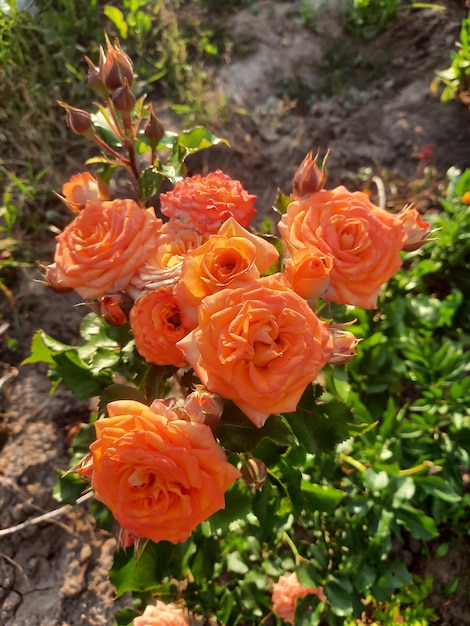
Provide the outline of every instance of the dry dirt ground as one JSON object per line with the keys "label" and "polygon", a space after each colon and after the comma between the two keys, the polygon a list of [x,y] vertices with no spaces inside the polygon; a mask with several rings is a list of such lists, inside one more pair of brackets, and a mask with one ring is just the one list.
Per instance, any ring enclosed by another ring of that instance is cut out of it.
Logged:
{"label": "dry dirt ground", "polygon": [[[429,144],[434,145],[434,167],[443,175],[449,166],[470,167],[470,111],[460,102],[443,105],[429,90],[435,70],[447,67],[466,10],[463,2],[447,0],[445,13],[428,10],[402,11],[389,30],[373,41],[352,46],[335,14],[335,2],[323,2],[311,28],[300,17],[299,7],[306,2],[282,2],[262,1],[225,19],[233,38],[249,43],[243,55],[235,53],[213,71],[217,89],[226,93],[232,114],[225,128],[213,127],[229,139],[233,148],[211,149],[191,163],[192,170],[208,171],[220,166],[258,196],[258,213],[266,215],[278,188],[289,194],[294,170],[309,150],[331,148],[328,185],[359,185],[358,173],[363,167],[387,181],[413,180],[422,166],[417,156]],[[5,529],[57,507],[50,493],[60,470],[68,468],[68,447],[71,429],[88,418],[88,407],[72,398],[65,388],[50,396],[45,367],[19,364],[28,354],[32,334],[40,327],[59,340],[74,343],[83,310],[74,306],[79,298],[49,293],[41,284],[33,282],[34,272],[17,272],[8,278],[15,297],[14,304],[3,298],[0,304],[0,528]],[[112,624],[114,612],[130,600],[125,597],[115,603],[107,574],[114,552],[114,538],[96,528],[86,502],[49,521],[0,537],[0,625],[5,626],[103,626]],[[430,562],[419,566],[436,579],[433,600],[442,625],[459,626],[470,624],[470,609],[466,595],[443,599],[441,589],[460,572],[468,572],[469,552],[461,547],[437,571]],[[409,188],[396,199],[393,185],[386,185],[390,204],[412,200]],[[305,86],[330,87],[330,97],[313,99]],[[432,193],[418,198],[422,208],[432,208]],[[7,350],[7,338],[19,340],[16,350]],[[321,62],[328,50],[329,66]]]}

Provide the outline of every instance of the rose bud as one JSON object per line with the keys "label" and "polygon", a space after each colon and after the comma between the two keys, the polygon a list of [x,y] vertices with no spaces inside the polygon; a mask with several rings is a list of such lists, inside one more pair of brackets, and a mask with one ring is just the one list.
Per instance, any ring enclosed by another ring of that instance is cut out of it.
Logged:
{"label": "rose bud", "polygon": [[[123,299],[126,297],[122,294],[114,294],[112,295],[107,295],[101,298],[100,303],[100,311],[101,315],[110,326],[123,326],[128,320],[128,316],[125,311],[123,305]],[[131,307],[131,299],[128,298],[129,302],[128,311]]]}
{"label": "rose bud", "polygon": [[267,469],[265,464],[261,460],[253,458],[248,458],[243,463],[241,470],[244,483],[249,487],[253,487],[260,491],[263,489],[267,476]]}
{"label": "rose bud", "polygon": [[326,181],[326,161],[330,152],[328,150],[323,161],[321,168],[317,166],[316,162],[318,158],[318,152],[312,159],[312,151],[309,152],[298,168],[294,176],[293,186],[296,194],[301,195],[307,195],[319,191],[323,188]]}
{"label": "rose bud", "polygon": [[112,93],[124,85],[126,78],[130,87],[133,83],[134,79],[132,60],[120,47],[118,38],[113,45],[106,36],[107,46],[107,50],[106,55],[101,47],[100,54],[100,72],[102,80],[105,85]]}
{"label": "rose bud", "polygon": [[126,77],[124,80],[124,85],[115,90],[112,97],[113,103],[115,107],[119,112],[124,113],[130,113],[133,109],[136,102],[136,98],[134,94],[130,88]]}
{"label": "rose bud", "polygon": [[397,215],[403,225],[406,237],[405,241],[402,248],[403,251],[410,252],[418,249],[427,242],[430,232],[430,224],[422,219],[416,208],[410,205],[406,205]]}
{"label": "rose bud", "polygon": [[220,421],[223,410],[223,400],[221,396],[210,392],[202,385],[196,385],[195,391],[189,394],[184,401],[184,408],[191,420],[211,426],[217,425]]}
{"label": "rose bud", "polygon": [[69,106],[69,105],[60,101],[57,101],[60,106],[66,109],[66,121],[68,126],[75,134],[84,136],[90,138],[94,136],[95,132],[90,114],[84,110]]}
{"label": "rose bud", "polygon": [[88,82],[91,87],[96,91],[97,91],[100,96],[105,97],[108,95],[108,90],[105,86],[102,80],[101,73],[99,66],[95,66],[93,62],[85,55],[85,59],[89,67],[88,74]]}
{"label": "rose bud", "polygon": [[321,296],[328,286],[330,281],[329,275],[333,265],[333,257],[324,254],[316,248],[303,248],[295,251],[291,257],[287,259],[283,275],[287,283],[294,291],[307,300]]}
{"label": "rose bud", "polygon": [[356,347],[358,343],[358,340],[352,332],[345,330],[345,327],[351,324],[336,324],[329,327],[330,333],[333,339],[333,348],[328,362],[334,365],[338,365],[346,363],[353,359],[356,355]]}
{"label": "rose bud", "polygon": [[164,127],[162,123],[158,117],[154,113],[152,105],[150,103],[149,108],[149,118],[144,128],[144,132],[146,136],[149,140],[151,146],[156,147],[163,136],[165,131]]}

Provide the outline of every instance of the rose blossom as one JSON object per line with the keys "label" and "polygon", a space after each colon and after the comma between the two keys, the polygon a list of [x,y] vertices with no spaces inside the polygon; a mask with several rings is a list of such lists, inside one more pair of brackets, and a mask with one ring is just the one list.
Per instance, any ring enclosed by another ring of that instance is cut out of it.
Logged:
{"label": "rose blossom", "polygon": [[147,605],[142,615],[133,619],[133,626],[189,626],[189,622],[185,614],[184,610],[180,608],[174,603],[167,604],[159,600],[158,600],[155,605]]}
{"label": "rose blossom", "polygon": [[141,209],[133,200],[118,200],[107,202],[88,202],[85,207],[57,238],[57,244],[53,264],[47,268],[46,279],[55,288],[72,288],[85,299],[94,299],[113,292],[117,292],[125,289],[139,266],[143,265],[151,250],[156,246],[158,231],[161,226],[161,220],[157,219],[153,213]]}
{"label": "rose blossom", "polygon": [[88,172],[84,172],[71,177],[70,181],[66,182],[62,187],[63,200],[69,209],[76,213],[83,209],[88,201],[108,201],[110,198],[109,191],[105,183],[99,177],[96,179]]}
{"label": "rose blossom", "polygon": [[204,177],[197,175],[186,178],[176,184],[175,188],[171,191],[161,195],[161,212],[182,227],[191,228],[204,235],[216,233],[221,225],[228,217],[232,216],[243,226],[247,226],[256,212],[254,206],[255,196],[250,194],[244,189],[239,181],[232,179],[219,169]]}
{"label": "rose blossom", "polygon": [[244,283],[239,287],[227,288],[205,298],[199,308],[198,326],[177,344],[207,389],[233,401],[249,418],[256,426],[261,427],[271,413],[294,412],[298,402],[306,386],[313,381],[328,359],[332,348],[332,342],[326,324],[320,321],[303,298],[283,285],[278,275]]}
{"label": "rose blossom", "polygon": [[229,286],[236,281],[256,279],[273,264],[278,257],[278,252],[274,246],[263,239],[249,232],[237,223],[233,218],[229,218],[220,228],[217,235],[211,235],[207,241],[201,246],[188,252],[183,260],[180,279],[175,287],[175,294],[180,306],[185,324],[193,329],[197,324],[199,303],[207,296]]}
{"label": "rose blossom", "polygon": [[184,326],[181,319],[181,311],[175,298],[171,291],[160,289],[141,296],[135,303],[130,312],[130,322],[137,350],[142,357],[149,363],[163,365],[167,364],[182,367],[187,363],[180,349],[176,347],[175,343],[184,337],[190,329]]}
{"label": "rose blossom", "polygon": [[376,307],[379,289],[401,266],[400,252],[405,241],[405,235],[402,223],[398,217],[373,205],[363,192],[349,192],[343,185],[331,190],[322,190],[297,199],[290,203],[278,226],[288,254],[292,254],[295,250],[313,247],[318,249],[324,254],[333,257],[334,262],[330,274],[330,282],[323,297],[336,303],[354,305],[369,309]]}
{"label": "rose blossom", "polygon": [[296,573],[282,575],[277,582],[273,584],[272,596],[273,612],[279,617],[288,623],[294,625],[297,598],[302,598],[309,594],[316,595],[324,604],[327,600],[324,594],[322,586],[311,588],[304,587],[299,581]]}
{"label": "rose blossom", "polygon": [[109,417],[95,421],[96,439],[90,446],[91,460],[77,471],[87,478],[91,477],[91,485],[97,499],[107,506],[120,526],[136,537],[147,538],[155,542],[166,540],[175,543],[185,541],[196,526],[224,506],[224,493],[240,475],[239,471],[227,461],[223,451],[216,442],[209,426],[180,419],[177,414],[160,401],[156,401],[149,407],[139,402],[130,400],[119,400],[107,404]]}

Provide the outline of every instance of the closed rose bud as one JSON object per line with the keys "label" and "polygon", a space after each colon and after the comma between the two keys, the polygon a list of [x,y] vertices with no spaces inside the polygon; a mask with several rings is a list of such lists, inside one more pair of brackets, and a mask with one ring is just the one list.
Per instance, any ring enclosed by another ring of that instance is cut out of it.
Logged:
{"label": "closed rose bud", "polygon": [[356,347],[358,343],[358,338],[351,332],[344,329],[350,324],[339,324],[335,325],[332,325],[328,328],[333,339],[333,348],[328,362],[334,365],[338,365],[346,363],[353,359],[356,355]]}
{"label": "closed rose bud", "polygon": [[164,127],[162,123],[158,117],[154,113],[152,105],[150,105],[149,110],[150,111],[149,118],[144,128],[144,132],[146,136],[149,140],[151,146],[155,147],[163,136],[165,131]]}
{"label": "closed rose bud", "polygon": [[66,121],[69,128],[76,134],[85,136],[89,138],[94,136],[95,132],[92,121],[91,116],[87,111],[70,106],[58,100],[58,104],[66,110]]}
{"label": "closed rose bud", "polygon": [[309,152],[298,168],[294,176],[294,183],[293,181],[294,192],[299,195],[307,195],[319,191],[323,188],[326,181],[326,161],[329,154],[329,149],[326,154],[321,169],[317,166],[316,162],[318,158],[318,152],[312,159],[312,151]]}
{"label": "closed rose bud", "polygon": [[112,98],[115,108],[120,112],[125,114],[130,113],[133,109],[136,102],[136,98],[129,86],[126,78],[123,86],[118,88],[113,94]]}
{"label": "closed rose bud", "polygon": [[402,248],[403,251],[410,252],[418,249],[427,242],[430,232],[430,224],[424,221],[415,207],[408,205],[403,208],[397,215],[403,225],[406,237],[405,241]]}
{"label": "closed rose bud", "polygon": [[195,391],[189,394],[184,401],[184,408],[191,420],[211,426],[217,425],[220,421],[223,410],[223,400],[221,396],[210,392],[202,385],[197,385]]}
{"label": "closed rose bud", "polygon": [[88,81],[89,85],[103,97],[105,97],[108,95],[108,91],[104,84],[102,80],[99,66],[95,66],[93,62],[85,55],[85,59],[89,67],[88,74]]}
{"label": "closed rose bud", "polygon": [[101,48],[100,55],[100,72],[102,80],[107,89],[113,92],[124,86],[126,78],[129,86],[133,84],[134,78],[132,60],[121,48],[117,38],[113,46],[107,37],[107,48],[106,55]]}
{"label": "closed rose bud", "polygon": [[107,322],[110,326],[123,326],[128,320],[128,316],[124,309],[127,308],[127,314],[131,307],[131,299],[128,297],[129,302],[127,307],[125,307],[124,299],[127,297],[122,294],[114,294],[112,295],[107,295],[101,298],[100,303],[100,311],[101,315]]}
{"label": "closed rose bud", "polygon": [[267,469],[265,464],[261,460],[253,458],[248,458],[243,463],[241,470],[243,482],[249,487],[253,487],[258,490],[262,490],[265,484],[267,476]]}

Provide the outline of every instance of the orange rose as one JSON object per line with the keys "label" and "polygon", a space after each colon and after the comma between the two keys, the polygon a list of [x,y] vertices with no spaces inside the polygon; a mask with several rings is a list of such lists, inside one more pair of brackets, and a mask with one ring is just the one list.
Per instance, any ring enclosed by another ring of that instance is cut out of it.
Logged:
{"label": "orange rose", "polygon": [[322,190],[297,199],[289,204],[286,212],[279,221],[279,230],[289,254],[298,249],[313,247],[318,249],[324,254],[333,257],[334,261],[330,274],[330,283],[323,297],[339,304],[348,304],[370,309],[376,307],[379,289],[401,266],[400,252],[406,239],[402,223],[396,216],[373,205],[363,192],[352,192],[341,186],[331,190]]}
{"label": "orange rose", "polygon": [[[132,400],[119,400],[108,404],[109,417],[95,421],[97,440],[90,445],[92,460],[91,483],[96,498],[107,506],[120,526],[136,537],[148,538],[155,542],[166,540],[175,543],[185,541],[196,526],[224,507],[224,493],[240,475],[239,471],[227,461],[224,453],[215,441],[210,426],[179,419],[176,413],[157,400],[150,407]],[[85,478],[91,474],[87,465],[83,471]]]}
{"label": "orange rose", "polygon": [[328,287],[330,280],[330,273],[333,266],[333,259],[314,248],[305,248],[294,251],[292,257],[286,260],[283,277],[287,285],[302,297],[306,299],[316,298],[322,295]]}
{"label": "orange rose", "polygon": [[47,270],[46,277],[53,287],[74,289],[85,299],[97,298],[112,292],[117,292],[125,289],[136,271],[144,262],[157,243],[157,238],[161,223],[151,212],[141,209],[133,200],[116,200],[109,202],[88,202],[86,206],[57,238],[54,262]]}
{"label": "orange rose", "polygon": [[282,575],[273,586],[272,595],[273,612],[287,623],[294,625],[296,606],[297,599],[304,597],[309,594],[316,595],[325,604],[327,600],[323,592],[323,587],[306,588],[299,581],[296,573]]}
{"label": "orange rose", "polygon": [[185,327],[181,320],[181,312],[174,295],[170,292],[162,289],[142,295],[135,303],[130,312],[130,321],[137,350],[140,355],[144,357],[147,362],[162,365],[168,364],[183,368],[187,363],[180,349],[176,347],[175,343],[184,337],[190,329]]}
{"label": "orange rose", "polygon": [[172,191],[161,195],[161,209],[162,213],[185,228],[191,228],[202,234],[215,234],[221,225],[228,217],[232,216],[243,226],[247,226],[256,212],[254,205],[256,196],[248,194],[239,181],[232,179],[219,169],[203,177],[199,175],[186,178],[179,182]]}
{"label": "orange rose", "polygon": [[229,218],[221,227],[217,235],[213,235],[201,246],[187,253],[183,261],[180,279],[175,287],[175,294],[180,305],[184,322],[188,327],[193,328],[197,325],[199,303],[207,296],[229,286],[236,281],[256,279],[274,263],[278,256],[276,248],[265,240],[250,233],[236,222],[233,218]]}
{"label": "orange rose", "polygon": [[63,199],[68,208],[76,213],[83,209],[88,201],[108,201],[110,198],[108,187],[99,177],[95,179],[90,173],[85,172],[73,176],[68,182],[63,185],[62,189]]}
{"label": "orange rose", "polygon": [[189,622],[183,609],[179,608],[176,604],[166,604],[158,599],[155,605],[147,605],[142,615],[133,619],[133,626],[189,626]]}
{"label": "orange rose", "polygon": [[246,283],[239,287],[227,288],[205,298],[199,308],[198,326],[177,344],[207,389],[235,402],[256,426],[261,427],[271,413],[293,412],[306,386],[315,379],[319,371],[327,361],[331,352],[332,344],[327,325],[320,321],[302,298],[282,284],[278,277],[273,276]]}

